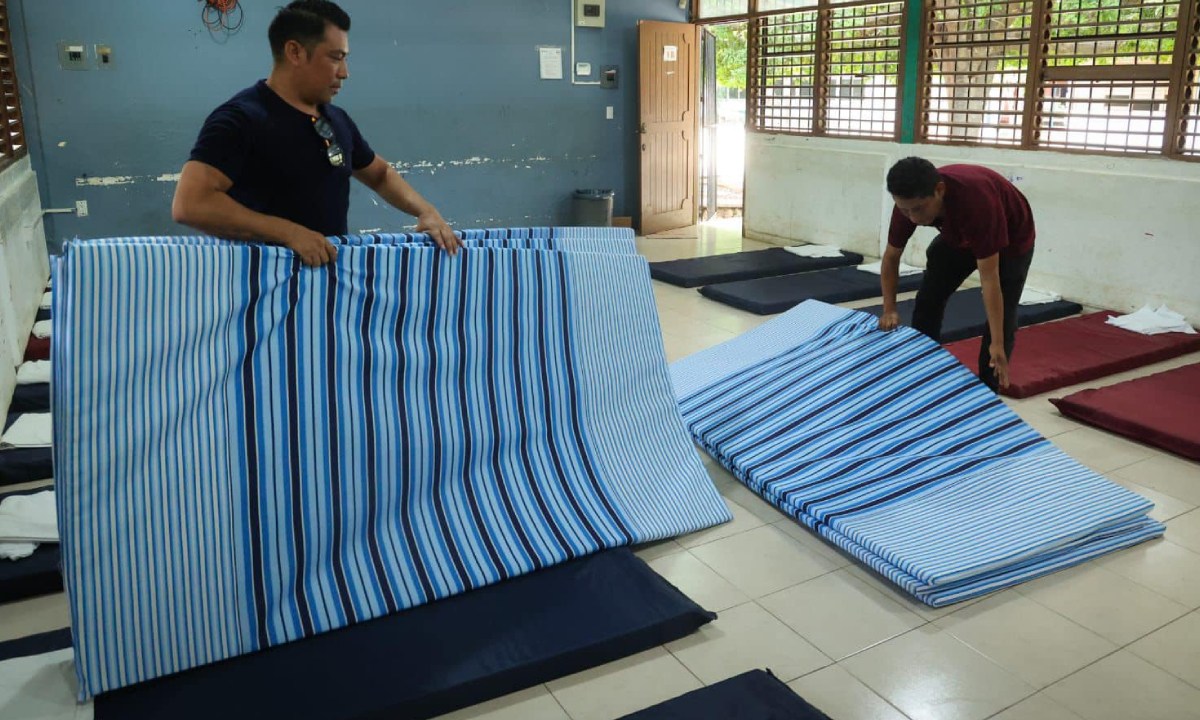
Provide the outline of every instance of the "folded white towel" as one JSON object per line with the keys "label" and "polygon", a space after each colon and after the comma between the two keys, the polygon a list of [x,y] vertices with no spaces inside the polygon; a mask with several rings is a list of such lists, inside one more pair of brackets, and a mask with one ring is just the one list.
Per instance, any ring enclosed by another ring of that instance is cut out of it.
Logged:
{"label": "folded white towel", "polygon": [[50,382],[51,372],[51,363],[47,360],[37,360],[33,361],[27,361],[23,363],[18,367],[16,379],[17,384],[24,384],[43,383]]}
{"label": "folded white towel", "polygon": [[1189,324],[1183,316],[1169,309],[1166,305],[1162,305],[1155,309],[1147,305],[1132,313],[1119,316],[1110,316],[1106,322],[1113,325],[1135,332],[1148,335],[1160,334],[1170,332],[1178,332],[1188,334],[1195,334],[1196,330]]}
{"label": "folded white towel", "polygon": [[0,542],[0,559],[14,560],[18,560],[32,555],[37,546],[36,543],[16,543]]}
{"label": "folded white towel", "polygon": [[58,542],[59,538],[56,514],[55,493],[52,489],[42,492],[26,495],[11,495],[0,502],[0,542],[23,542]]}
{"label": "folded white towel", "polygon": [[53,297],[52,292],[45,292],[42,297],[40,305],[41,308],[50,308],[52,303],[52,299]]}
{"label": "folded white towel", "polygon": [[841,257],[841,251],[838,247],[824,245],[808,244],[810,245],[790,246],[784,248],[785,250],[798,256],[812,258],[837,257]]}
{"label": "folded white towel", "polygon": [[1031,305],[1044,304],[1058,301],[1062,299],[1061,295],[1054,292],[1026,286],[1023,290],[1019,303],[1021,305]]}
{"label": "folded white towel", "polygon": [[52,426],[51,413],[28,413],[20,415],[14,423],[5,431],[0,439],[0,446],[27,447],[49,446],[52,441]]}
{"label": "folded white towel", "polygon": [[[882,260],[877,262],[859,265],[857,267],[858,270],[881,276]],[[907,276],[920,274],[924,271],[920,268],[900,262],[898,275],[903,276]]]}
{"label": "folded white towel", "polygon": [[32,331],[35,337],[40,338],[47,338],[51,336],[52,328],[52,320],[44,320],[42,321],[35,322]]}

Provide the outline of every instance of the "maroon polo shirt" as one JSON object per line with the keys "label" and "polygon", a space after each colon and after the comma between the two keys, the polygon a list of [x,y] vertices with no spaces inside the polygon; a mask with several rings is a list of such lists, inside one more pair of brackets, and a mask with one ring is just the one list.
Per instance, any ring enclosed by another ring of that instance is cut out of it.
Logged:
{"label": "maroon polo shirt", "polygon": [[[1024,255],[1034,247],[1035,227],[1029,203],[1021,192],[1007,179],[993,170],[976,165],[956,164],[937,168],[945,184],[942,215],[934,224],[945,241],[958,248],[970,252],[976,259],[983,259],[999,252],[1008,255]],[[917,226],[894,207],[887,239],[890,245],[903,249]]]}

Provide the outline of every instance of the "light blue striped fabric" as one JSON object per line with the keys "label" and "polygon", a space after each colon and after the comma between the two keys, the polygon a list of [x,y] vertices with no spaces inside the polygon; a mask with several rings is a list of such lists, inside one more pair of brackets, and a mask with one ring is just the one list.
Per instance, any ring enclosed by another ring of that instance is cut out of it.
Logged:
{"label": "light blue striped fabric", "polygon": [[377,617],[610,547],[676,536],[728,520],[728,512],[703,469],[673,401],[645,259],[632,255],[473,248],[453,258],[429,247],[348,244],[334,263],[318,269],[298,267],[290,250],[246,244],[136,242],[71,242],[55,276],[53,389],[56,475],[64,577],[72,613],[77,673],[85,696]]}
{"label": "light blue striped fabric", "polygon": [[1164,533],[1164,526],[1146,517],[1152,503],[1080,465],[1034,431],[941,347],[908,327],[883,334],[875,317],[811,300],[742,336],[672,364],[672,380],[686,425],[698,442],[751,489],[929,605],[946,605],[1007,586]]}

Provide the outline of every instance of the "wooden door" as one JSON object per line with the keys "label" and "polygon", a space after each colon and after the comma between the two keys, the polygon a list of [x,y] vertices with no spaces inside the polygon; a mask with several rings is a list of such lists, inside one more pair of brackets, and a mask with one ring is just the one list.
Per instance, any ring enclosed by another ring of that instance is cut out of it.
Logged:
{"label": "wooden door", "polygon": [[695,224],[697,218],[697,117],[699,82],[699,28],[693,24],[653,21],[639,21],[640,60],[639,64],[640,166],[641,187],[640,232],[645,235]]}

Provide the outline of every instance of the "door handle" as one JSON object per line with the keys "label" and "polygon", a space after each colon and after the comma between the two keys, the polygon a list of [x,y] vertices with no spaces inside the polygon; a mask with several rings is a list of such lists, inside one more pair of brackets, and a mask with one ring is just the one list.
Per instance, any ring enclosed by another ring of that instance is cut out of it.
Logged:
{"label": "door handle", "polygon": [[643,122],[639,124],[637,132],[639,134],[647,134],[646,124]]}

